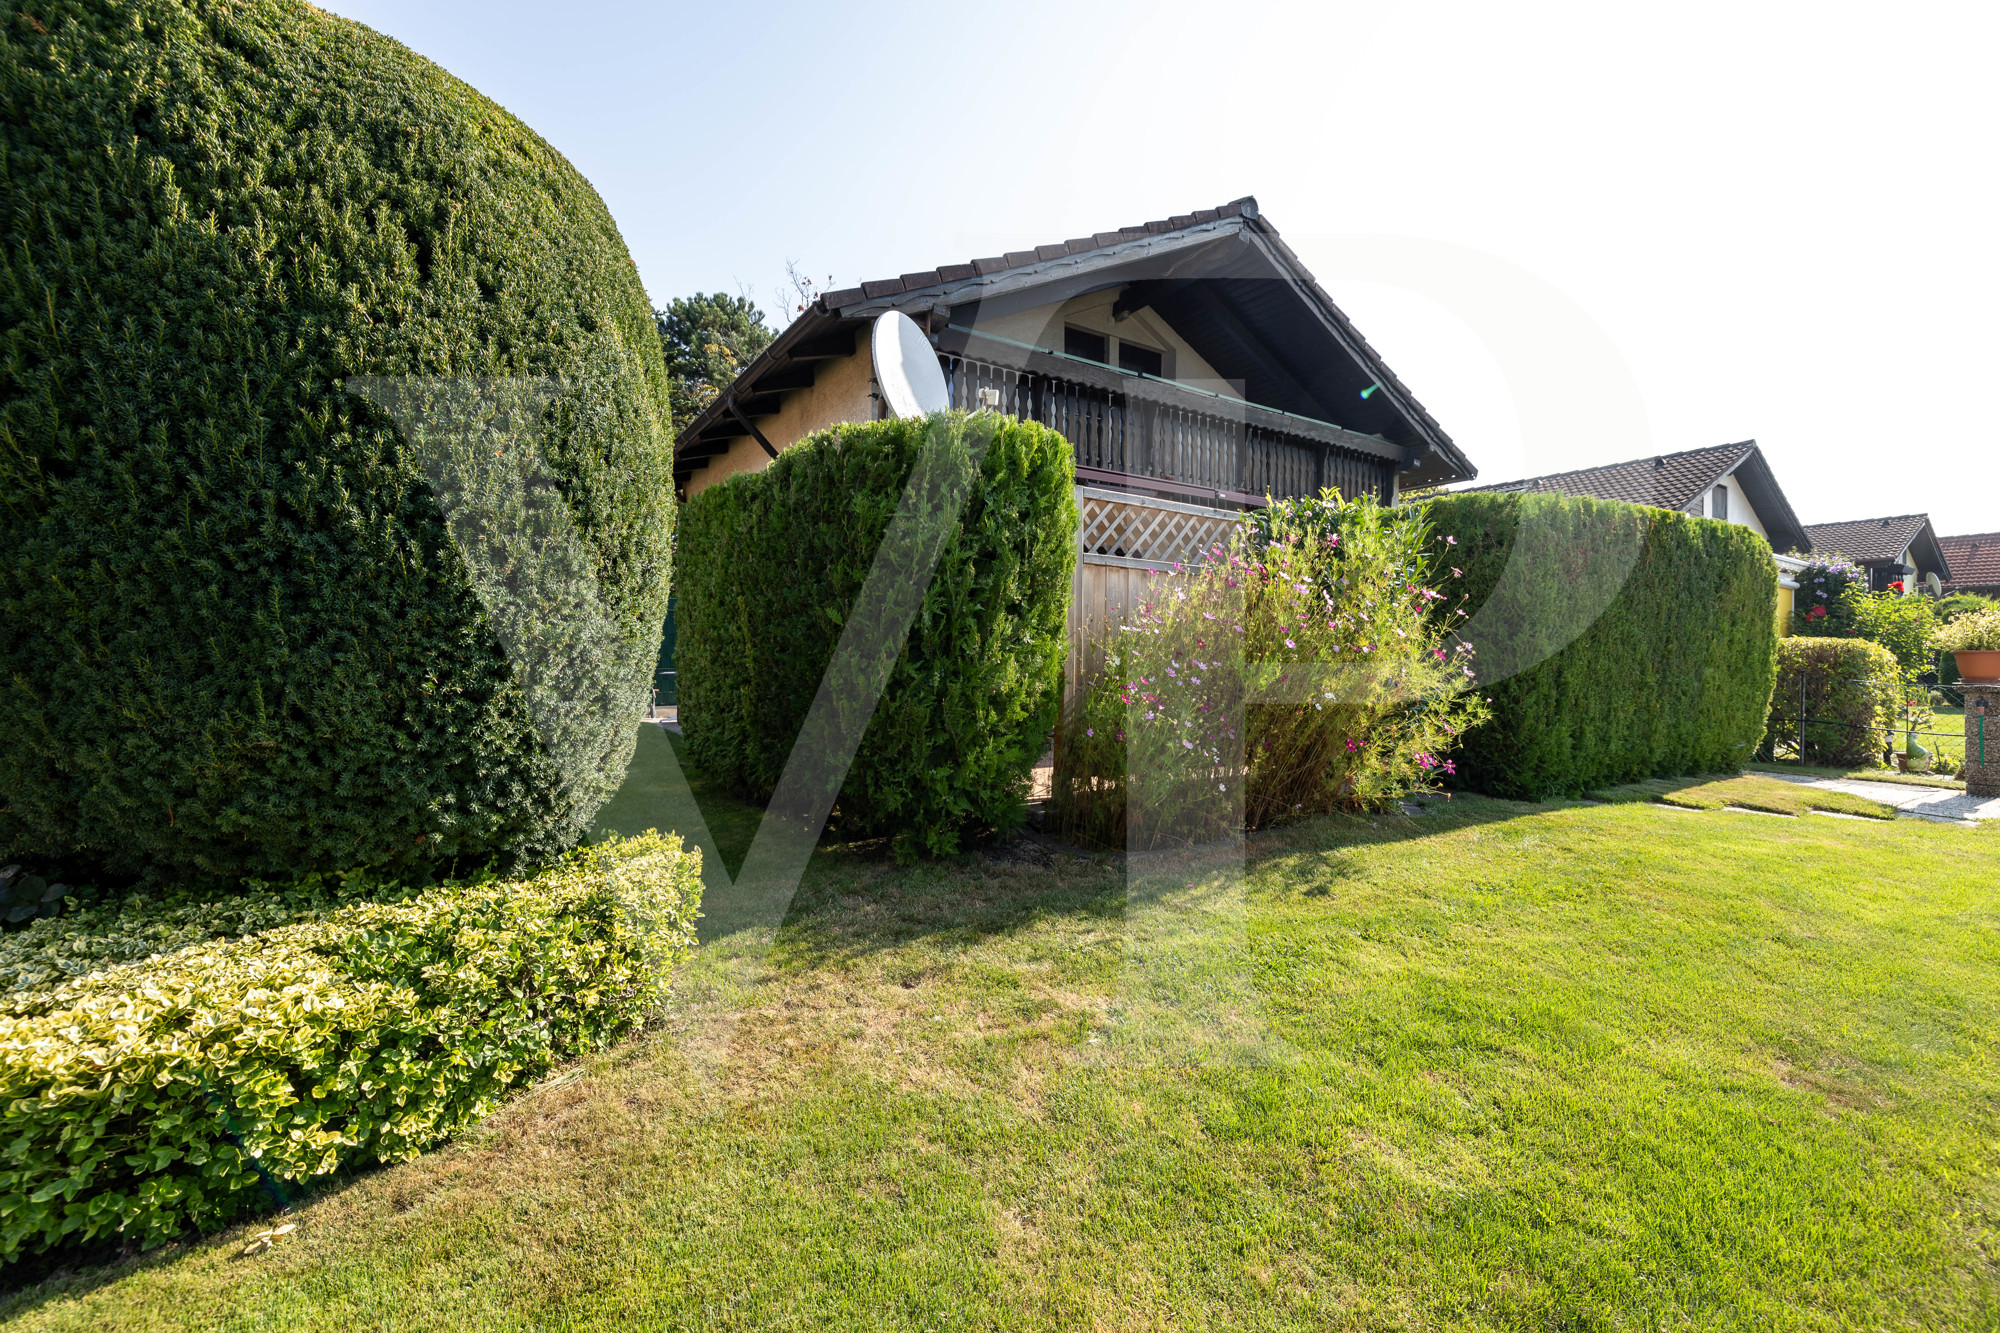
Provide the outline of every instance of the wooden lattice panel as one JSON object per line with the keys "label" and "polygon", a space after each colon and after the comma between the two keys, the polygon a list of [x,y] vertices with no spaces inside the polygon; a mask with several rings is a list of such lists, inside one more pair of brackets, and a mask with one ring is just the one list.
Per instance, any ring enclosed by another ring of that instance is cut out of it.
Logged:
{"label": "wooden lattice panel", "polygon": [[1117,495],[1117,493],[1078,488],[1080,548],[1084,554],[1116,557],[1157,563],[1163,567],[1178,561],[1199,562],[1214,545],[1225,542],[1241,515],[1234,511],[1214,510],[1173,502]]}

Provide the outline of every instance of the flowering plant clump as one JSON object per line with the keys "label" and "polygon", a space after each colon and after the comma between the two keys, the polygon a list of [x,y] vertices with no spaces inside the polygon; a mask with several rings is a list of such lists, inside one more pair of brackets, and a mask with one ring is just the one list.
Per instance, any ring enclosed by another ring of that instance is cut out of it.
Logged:
{"label": "flowering plant clump", "polygon": [[2000,651],[2000,606],[1971,612],[1959,616],[1941,629],[1937,635],[1937,646],[1947,652],[1970,651]]}
{"label": "flowering plant clump", "polygon": [[1817,637],[1858,637],[1857,617],[1861,600],[1867,591],[1867,575],[1860,567],[1836,555],[1827,559],[1810,561],[1795,577],[1798,587],[1793,604],[1793,629],[1795,633]]}
{"label": "flowering plant clump", "polygon": [[1087,840],[1147,846],[1196,841],[1301,815],[1382,806],[1457,771],[1450,753],[1459,734],[1486,717],[1486,703],[1470,691],[1472,646],[1457,641],[1431,609],[1447,597],[1432,585],[1434,573],[1452,575],[1419,507],[1383,507],[1369,498],[1346,501],[1330,490],[1318,498],[1280,502],[1256,513],[1194,566],[1176,565],[1127,619],[1092,644],[1097,664],[1065,714],[1051,804],[1060,827]]}

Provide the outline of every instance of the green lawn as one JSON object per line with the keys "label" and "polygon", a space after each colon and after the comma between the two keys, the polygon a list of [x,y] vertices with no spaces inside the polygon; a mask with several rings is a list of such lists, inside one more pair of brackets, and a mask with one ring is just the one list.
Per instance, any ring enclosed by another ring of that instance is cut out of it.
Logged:
{"label": "green lawn", "polygon": [[1591,800],[1615,802],[1652,801],[1688,809],[1716,811],[1733,808],[1800,817],[1815,811],[1886,820],[1897,818],[1895,806],[1842,792],[1811,787],[1753,774],[1719,778],[1656,779],[1588,794]]}
{"label": "green lawn", "polygon": [[[21,1329],[1891,1329],[2000,1328],[2000,829],[1693,811],[1644,802],[1533,807],[1462,797],[1410,818],[1316,820],[1251,840],[1245,927],[1259,1019],[1276,1040],[1265,1065],[1121,1064],[1094,1041],[1127,1006],[1134,964],[1121,863],[1025,845],[904,870],[873,848],[823,848],[748,1013],[733,1029],[703,1004],[705,959],[689,966],[685,1003],[655,1032],[519,1099],[448,1150],[339,1184],[293,1212],[298,1231],[245,1258],[251,1227],[110,1267],[59,1275],[0,1304]],[[742,812],[706,792],[725,844],[747,836]]]}
{"label": "green lawn", "polygon": [[[1956,764],[1962,764],[1965,756],[1964,711],[1962,707],[1941,707],[1932,709],[1933,719],[1925,731],[1943,734],[1922,736],[1921,742],[1938,754],[1951,756]],[[2000,739],[2000,731],[1988,736],[1989,744]]]}

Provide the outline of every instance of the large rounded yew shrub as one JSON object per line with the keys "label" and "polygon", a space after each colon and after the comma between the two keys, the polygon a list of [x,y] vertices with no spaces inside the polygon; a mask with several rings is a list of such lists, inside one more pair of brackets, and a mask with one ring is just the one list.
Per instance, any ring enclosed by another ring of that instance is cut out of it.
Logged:
{"label": "large rounded yew shrub", "polygon": [[358,377],[494,377],[560,386],[533,440],[566,507],[578,569],[621,641],[654,643],[664,611],[673,516],[665,373],[648,301],[617,230],[593,189],[560,155],[504,110],[404,47],[352,22],[281,0],[37,0],[10,10],[0,31],[0,799],[0,851],[80,858],[117,870],[227,875],[545,853],[577,839],[622,772],[652,662],[637,652],[609,691],[554,720],[537,714],[411,446],[386,411],[342,387]]}

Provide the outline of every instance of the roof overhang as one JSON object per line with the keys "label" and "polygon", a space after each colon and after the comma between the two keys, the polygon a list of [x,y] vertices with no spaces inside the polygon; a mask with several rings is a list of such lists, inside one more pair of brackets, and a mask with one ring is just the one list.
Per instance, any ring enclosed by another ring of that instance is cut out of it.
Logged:
{"label": "roof overhang", "polygon": [[1812,545],[1810,537],[1798,519],[1767,461],[1754,441],[1747,441],[1744,455],[1722,475],[1734,474],[1756,513],[1775,552],[1797,551],[1810,552]]}
{"label": "roof overhang", "polygon": [[973,334],[994,317],[1112,289],[1128,289],[1120,309],[1151,305],[1225,377],[1243,383],[1252,405],[1313,423],[1350,447],[1397,460],[1404,487],[1472,479],[1477,469],[1366,342],[1254,206],[1246,199],[1234,213],[1163,230],[1117,233],[827,293],[790,324],[717,400],[678,432],[675,470],[684,475],[746,433],[745,420],[775,412],[785,392],[810,385],[815,354],[852,337],[861,324],[893,309],[909,315],[940,344],[947,330]]}

